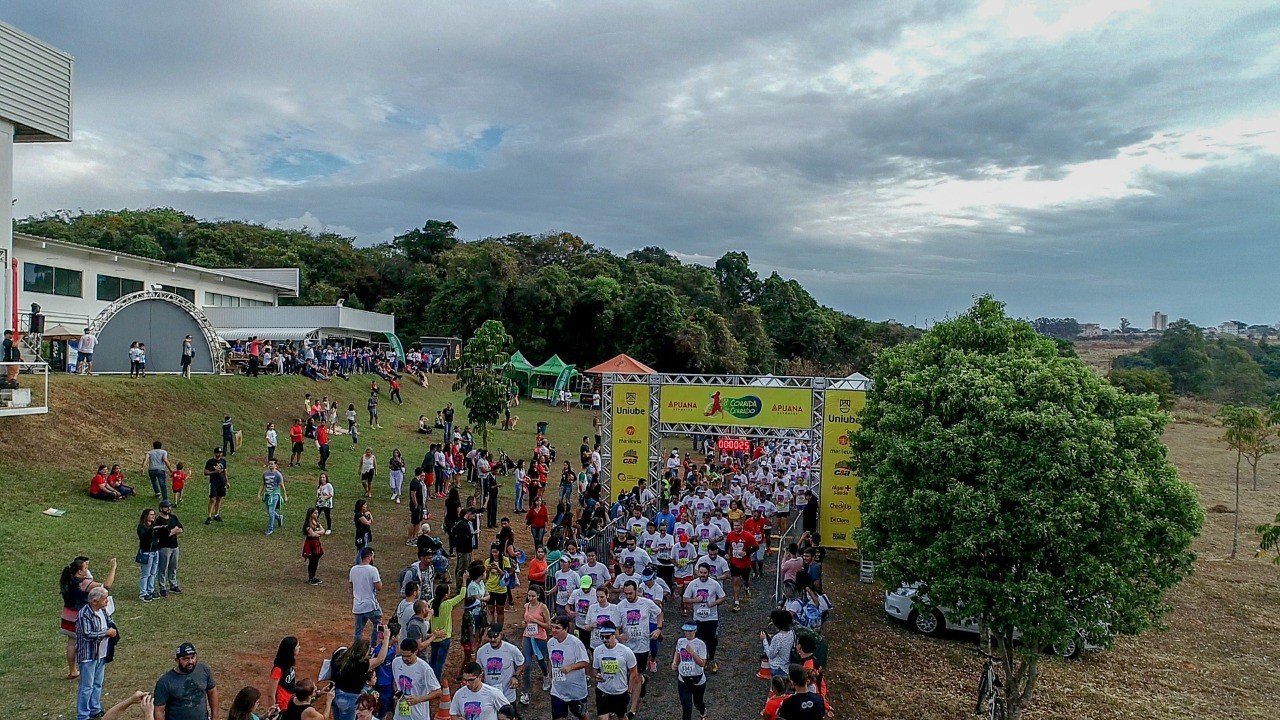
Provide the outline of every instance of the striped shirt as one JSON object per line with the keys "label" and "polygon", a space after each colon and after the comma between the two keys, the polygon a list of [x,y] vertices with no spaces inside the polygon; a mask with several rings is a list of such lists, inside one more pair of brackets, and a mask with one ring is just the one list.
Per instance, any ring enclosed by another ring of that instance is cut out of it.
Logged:
{"label": "striped shirt", "polygon": [[77,619],[76,628],[76,658],[77,662],[102,659],[106,652],[108,623],[105,609],[96,611],[92,608],[91,604],[87,603],[80,609]]}

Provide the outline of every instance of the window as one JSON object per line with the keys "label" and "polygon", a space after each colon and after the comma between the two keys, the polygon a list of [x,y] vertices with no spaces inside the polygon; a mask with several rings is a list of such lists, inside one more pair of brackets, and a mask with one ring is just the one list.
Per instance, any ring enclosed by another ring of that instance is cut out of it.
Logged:
{"label": "window", "polygon": [[167,285],[161,285],[161,290],[163,291],[172,293],[184,298],[190,302],[195,303],[195,294],[193,289]]}
{"label": "window", "polygon": [[82,297],[82,275],[80,271],[26,262],[24,266],[24,291],[38,293],[58,295],[70,297]]}
{"label": "window", "polygon": [[97,279],[97,299],[101,301],[112,301],[129,294],[142,291],[143,287],[143,281],[98,274]]}
{"label": "window", "polygon": [[248,307],[273,306],[272,302],[221,294],[219,293],[205,292],[205,306],[214,307]]}

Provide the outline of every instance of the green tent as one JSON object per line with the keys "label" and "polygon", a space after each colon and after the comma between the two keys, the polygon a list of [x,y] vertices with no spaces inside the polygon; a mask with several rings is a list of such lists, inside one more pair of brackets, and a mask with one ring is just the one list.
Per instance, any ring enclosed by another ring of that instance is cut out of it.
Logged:
{"label": "green tent", "polygon": [[[555,390],[574,375],[578,374],[574,366],[566,363],[555,354],[541,365],[532,369],[532,376],[534,380],[531,390],[531,397],[542,399],[552,399]],[[563,383],[560,379],[564,376]]]}
{"label": "green tent", "polygon": [[515,382],[522,394],[528,394],[532,385],[532,380],[535,370],[534,366],[524,357],[520,351],[516,351],[510,358],[504,369],[505,376]]}

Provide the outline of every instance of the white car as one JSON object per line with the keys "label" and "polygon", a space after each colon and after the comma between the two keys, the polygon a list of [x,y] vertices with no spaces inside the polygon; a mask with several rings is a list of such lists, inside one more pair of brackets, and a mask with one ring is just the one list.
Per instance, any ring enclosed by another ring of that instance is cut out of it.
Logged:
{"label": "white car", "polygon": [[[919,594],[919,583],[904,585],[893,591],[885,591],[884,609],[890,616],[909,625],[913,629],[928,636],[937,636],[949,630],[963,632],[977,635],[980,631],[976,619],[966,618],[955,610],[944,608],[935,609],[931,611],[923,607],[917,608],[915,601]],[[1052,649],[1054,653],[1068,659],[1076,658],[1084,650],[1094,651],[1102,648],[1089,642],[1084,633],[1080,631],[1065,647]],[[1015,637],[1019,636],[1015,629]]]}

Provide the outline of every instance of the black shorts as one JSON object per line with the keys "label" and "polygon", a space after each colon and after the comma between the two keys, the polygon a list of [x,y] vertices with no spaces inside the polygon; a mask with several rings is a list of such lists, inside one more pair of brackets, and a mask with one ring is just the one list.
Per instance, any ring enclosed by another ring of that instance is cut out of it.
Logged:
{"label": "black shorts", "polygon": [[605,693],[596,688],[595,692],[596,704],[596,716],[604,716],[609,714],[613,714],[620,718],[624,718],[629,709],[630,697],[630,693],[628,692],[616,695]]}
{"label": "black shorts", "polygon": [[361,481],[365,483],[371,483],[374,478],[374,471],[370,471],[361,473]]}
{"label": "black shorts", "polygon": [[424,520],[424,516],[421,508],[411,508],[410,510],[411,520],[411,524],[418,525]]}
{"label": "black shorts", "polygon": [[551,701],[552,716],[553,720],[558,720],[571,717],[576,719],[581,718],[586,718],[586,698],[578,700],[564,700],[552,694]]}
{"label": "black shorts", "polygon": [[510,593],[496,593],[491,591],[487,603],[489,607],[497,607],[506,604],[507,597]]}
{"label": "black shorts", "polygon": [[221,498],[227,495],[228,484],[226,480],[216,480],[210,479],[210,498]]}
{"label": "black shorts", "polygon": [[304,447],[304,442],[292,442],[292,453],[299,454],[303,453]]}
{"label": "black shorts", "polygon": [[730,564],[730,577],[738,577],[749,581],[752,570],[750,566],[746,567],[740,567]]}
{"label": "black shorts", "polygon": [[181,366],[186,367],[191,365],[191,356],[187,355],[181,355]]}

